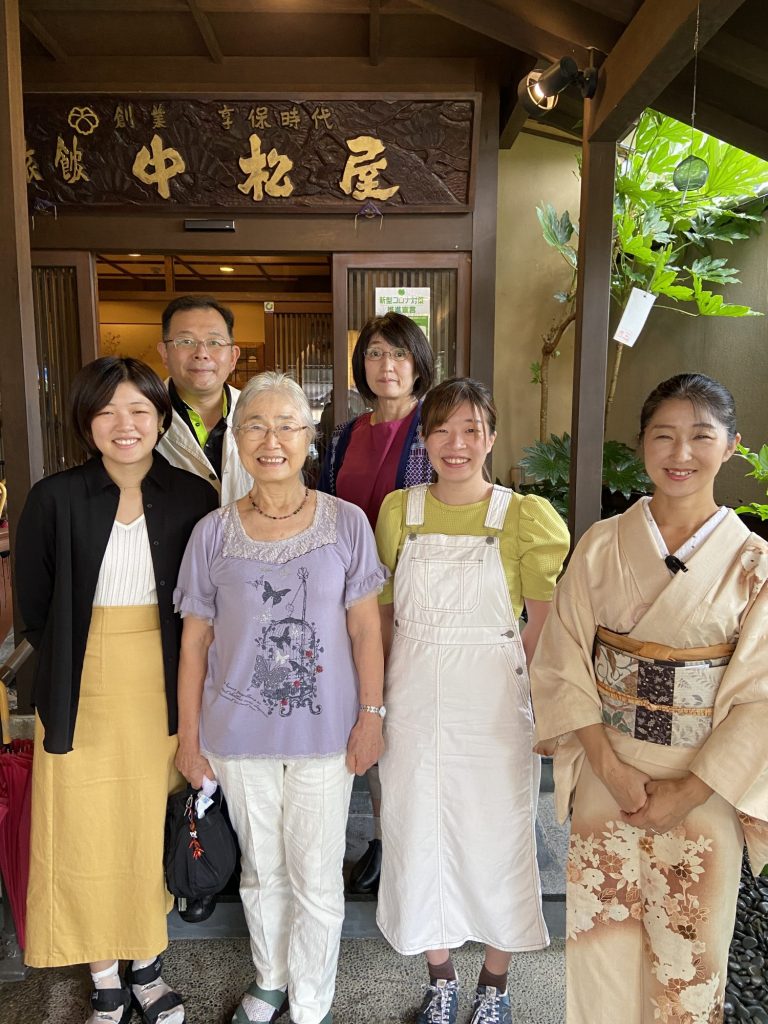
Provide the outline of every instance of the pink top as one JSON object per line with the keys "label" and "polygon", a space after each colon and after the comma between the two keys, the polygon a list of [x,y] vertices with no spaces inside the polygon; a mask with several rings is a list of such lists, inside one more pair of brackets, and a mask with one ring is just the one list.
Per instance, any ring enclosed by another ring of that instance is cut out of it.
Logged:
{"label": "pink top", "polygon": [[375,529],[378,513],[384,498],[396,488],[397,471],[409,430],[418,411],[418,406],[407,416],[401,420],[371,424],[371,413],[363,413],[354,423],[350,439],[336,483],[337,496],[358,506],[364,511],[371,525]]}

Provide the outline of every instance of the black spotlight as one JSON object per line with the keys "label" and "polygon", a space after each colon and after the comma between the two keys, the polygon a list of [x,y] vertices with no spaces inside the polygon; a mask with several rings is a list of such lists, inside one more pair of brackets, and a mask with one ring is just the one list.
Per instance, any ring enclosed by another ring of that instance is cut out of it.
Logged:
{"label": "black spotlight", "polygon": [[541,118],[551,111],[556,106],[558,94],[573,85],[577,86],[584,98],[591,98],[594,94],[597,84],[597,71],[593,66],[581,72],[573,58],[565,57],[553,63],[548,69],[532,71],[520,81],[518,88],[518,97],[524,108],[532,117]]}

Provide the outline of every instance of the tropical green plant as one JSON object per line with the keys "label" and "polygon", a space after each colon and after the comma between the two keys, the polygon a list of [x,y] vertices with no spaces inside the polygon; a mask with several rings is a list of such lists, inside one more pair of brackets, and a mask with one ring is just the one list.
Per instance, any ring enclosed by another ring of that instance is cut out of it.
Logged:
{"label": "tropical green plant", "polygon": [[541,389],[539,439],[544,441],[548,433],[549,370],[551,359],[559,357],[559,346],[566,330],[575,319],[575,303],[577,276],[577,251],[570,242],[576,230],[567,210],[559,217],[552,205],[547,203],[537,207],[536,211],[545,241],[559,252],[571,270],[570,282],[566,290],[555,294],[555,298],[563,305],[562,311],[554,317],[551,327],[542,339],[541,360],[531,364],[532,383],[538,383]]}
{"label": "tropical green plant", "polygon": [[[521,489],[527,493],[536,493],[548,499],[565,520],[568,514],[571,443],[570,434],[552,435],[548,441],[538,441],[524,449],[524,454],[520,464],[526,476],[533,479],[534,483],[523,485]],[[605,441],[603,449],[602,487],[612,494],[620,493],[625,499],[630,499],[633,494],[646,493],[650,484],[642,462],[630,447],[618,441]]]}
{"label": "tropical green plant", "polygon": [[[747,472],[745,476],[752,477],[766,485],[766,494],[768,498],[768,444],[763,444],[759,452],[750,451],[745,445],[737,444],[737,455],[747,461],[752,467],[751,471]],[[763,521],[768,520],[768,504],[752,502],[736,509],[736,513],[750,514],[758,517]]]}
{"label": "tropical green plant", "polygon": [[[747,305],[725,302],[724,297],[707,286],[739,283],[738,270],[710,251],[713,242],[731,243],[759,232],[768,199],[768,162],[729,145],[649,108],[643,113],[629,137],[619,146],[614,209],[614,240],[610,296],[618,308],[623,309],[634,286],[659,296],[656,306],[689,315],[741,317],[759,315]],[[542,203],[536,209],[545,242],[561,254],[572,271],[569,288],[554,297],[566,307],[543,339],[541,363],[532,365],[533,377],[541,387],[544,404],[548,396],[548,363],[572,319],[578,265],[576,249],[570,244],[576,229],[567,210],[560,216],[550,204]],[[679,192],[671,180],[676,167],[688,153],[706,160],[710,176],[700,189]],[[615,342],[605,407],[606,423],[613,401],[625,345]],[[540,419],[546,425],[546,410]]]}

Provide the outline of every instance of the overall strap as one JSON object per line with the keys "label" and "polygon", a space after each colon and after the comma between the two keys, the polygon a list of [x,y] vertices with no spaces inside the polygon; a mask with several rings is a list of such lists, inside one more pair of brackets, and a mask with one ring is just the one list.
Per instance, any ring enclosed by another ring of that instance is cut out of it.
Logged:
{"label": "overall strap", "polygon": [[484,525],[487,528],[498,530],[502,530],[511,499],[512,495],[512,491],[508,488],[503,487],[499,485],[495,485],[490,499]]}
{"label": "overall strap", "polygon": [[406,515],[405,526],[418,526],[423,525],[425,514],[425,502],[428,486],[429,485],[423,484],[409,488],[406,492],[407,498]]}

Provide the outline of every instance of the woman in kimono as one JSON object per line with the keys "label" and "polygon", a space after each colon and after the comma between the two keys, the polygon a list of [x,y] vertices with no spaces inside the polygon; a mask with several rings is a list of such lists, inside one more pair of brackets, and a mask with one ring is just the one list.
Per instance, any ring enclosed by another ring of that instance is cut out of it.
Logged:
{"label": "woman in kimono", "polygon": [[593,525],[578,545],[556,593],[531,674],[540,752],[554,751],[556,798],[562,818],[573,805],[567,891],[568,1024],[713,1024],[722,1020],[728,949],[733,929],[744,837],[757,872],[768,858],[768,677],[764,652],[768,622],[768,545],[713,499],[715,477],[738,443],[733,398],[724,386],[700,374],[680,374],[660,384],[647,399],[641,414],[640,438],[646,469],[656,489],[622,515]]}
{"label": "woman in kimono", "polygon": [[[493,486],[484,478],[484,461],[494,445],[496,413],[488,387],[468,379],[454,379],[440,384],[424,398],[421,429],[437,482],[391,493],[384,501],[376,528],[380,559],[396,574],[380,596],[385,648],[389,653],[385,687],[385,753],[381,759],[383,858],[377,920],[386,939],[402,954],[426,953],[430,979],[417,1024],[454,1024],[458,1010],[458,983],[449,951],[471,939],[486,944],[485,959],[474,997],[472,1024],[512,1024],[507,975],[511,952],[539,949],[549,944],[542,911],[534,832],[540,765],[533,751],[533,727],[527,671],[568,546],[568,533],[557,513],[544,499]],[[517,622],[525,603],[529,620],[521,638]]]}

